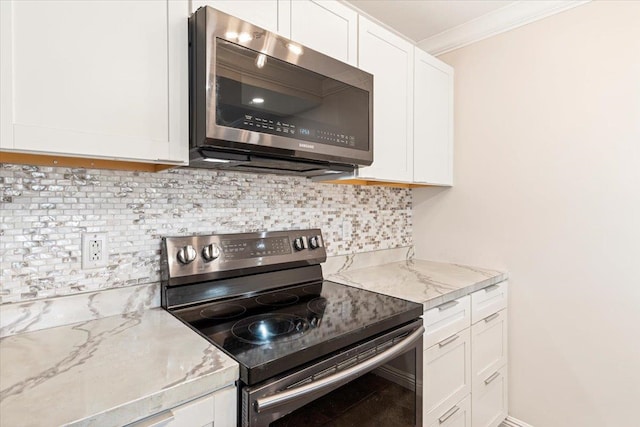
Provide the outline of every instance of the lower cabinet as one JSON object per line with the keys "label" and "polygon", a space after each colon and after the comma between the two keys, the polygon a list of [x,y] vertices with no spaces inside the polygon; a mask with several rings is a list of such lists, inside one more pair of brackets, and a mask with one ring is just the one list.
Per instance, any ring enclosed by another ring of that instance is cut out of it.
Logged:
{"label": "lower cabinet", "polygon": [[472,394],[472,425],[475,427],[498,427],[508,415],[508,389],[507,366],[505,365],[490,376],[482,381],[474,382]]}
{"label": "lower cabinet", "polygon": [[213,425],[216,427],[235,427],[237,424],[237,400],[238,392],[236,386],[230,386],[213,394],[214,395],[214,421]]}
{"label": "lower cabinet", "polygon": [[507,295],[507,282],[505,281],[425,311],[423,318],[425,329],[423,357],[423,427],[443,426],[470,427],[498,427],[508,414],[508,410]]}
{"label": "lower cabinet", "polygon": [[471,330],[472,368],[472,419],[474,427],[497,427],[508,416],[507,340],[507,309],[492,314],[472,325]]}
{"label": "lower cabinet", "polygon": [[235,386],[230,386],[215,392],[146,418],[129,425],[129,427],[231,427],[236,426],[237,414],[237,390]]}
{"label": "lower cabinet", "polygon": [[423,356],[423,416],[426,425],[431,425],[444,415],[452,407],[470,393],[471,385],[470,346],[471,342],[469,328],[464,330],[445,339],[424,351]]}
{"label": "lower cabinet", "polygon": [[424,424],[428,427],[472,427],[471,406],[470,396],[467,396],[440,415],[432,422],[428,424]]}
{"label": "lower cabinet", "polygon": [[472,358],[473,380],[474,385],[483,382],[501,368],[507,364],[507,310],[505,309],[491,315],[471,326]]}

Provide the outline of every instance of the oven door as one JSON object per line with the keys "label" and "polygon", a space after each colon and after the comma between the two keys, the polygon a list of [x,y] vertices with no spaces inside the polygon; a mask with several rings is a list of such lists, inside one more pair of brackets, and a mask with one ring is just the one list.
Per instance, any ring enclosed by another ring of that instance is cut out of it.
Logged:
{"label": "oven door", "polygon": [[419,319],[405,326],[331,356],[309,366],[304,366],[280,377],[275,378],[258,385],[243,387],[241,391],[242,406],[240,415],[242,427],[311,426],[422,426],[422,335],[425,331]]}

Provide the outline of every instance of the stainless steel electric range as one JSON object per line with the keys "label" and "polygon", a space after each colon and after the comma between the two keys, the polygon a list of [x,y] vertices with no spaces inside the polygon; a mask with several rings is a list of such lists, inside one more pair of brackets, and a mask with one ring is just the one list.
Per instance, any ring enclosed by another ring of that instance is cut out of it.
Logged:
{"label": "stainless steel electric range", "polygon": [[238,425],[244,427],[267,426],[422,426],[422,412],[422,305],[408,301],[324,280],[320,264],[326,260],[324,241],[320,229],[251,233],[167,237],[162,239],[162,306],[175,316],[236,360],[240,364]]}

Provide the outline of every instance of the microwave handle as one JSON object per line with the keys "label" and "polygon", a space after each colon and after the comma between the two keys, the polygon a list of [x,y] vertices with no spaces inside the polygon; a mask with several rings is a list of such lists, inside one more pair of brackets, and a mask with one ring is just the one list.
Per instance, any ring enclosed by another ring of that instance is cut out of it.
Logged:
{"label": "microwave handle", "polygon": [[381,353],[359,364],[332,375],[302,386],[286,390],[273,395],[257,399],[256,402],[256,409],[258,413],[267,411],[314,392],[333,386],[338,383],[345,383],[378,366],[382,365],[396,357],[412,346],[420,339],[424,332],[424,327],[420,326],[419,328],[397,344]]}

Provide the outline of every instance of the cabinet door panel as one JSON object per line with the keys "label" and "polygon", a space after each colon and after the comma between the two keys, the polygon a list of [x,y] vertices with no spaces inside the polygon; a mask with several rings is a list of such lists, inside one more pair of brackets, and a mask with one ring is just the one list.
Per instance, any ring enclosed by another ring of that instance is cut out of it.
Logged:
{"label": "cabinet door panel", "polygon": [[[135,139],[149,137],[154,141],[168,140],[167,45],[156,41],[167,39],[167,8],[165,2],[131,1],[124,6],[116,2],[14,2],[14,76],[14,121],[25,129],[32,127],[43,129],[73,130],[78,133],[125,136]],[[41,146],[36,139],[23,148],[46,149],[47,144]],[[86,147],[97,154],[108,150],[94,149]],[[147,29],[142,37],[140,27]],[[129,19],[122,19],[125,12]],[[89,137],[84,144],[91,144]],[[121,114],[124,108],[128,114]]]}
{"label": "cabinet door panel", "polygon": [[401,182],[412,182],[413,175],[413,46],[410,42],[359,16],[359,67],[373,74],[374,78],[374,159],[372,166],[359,169],[359,177]]}
{"label": "cabinet door panel", "polygon": [[453,179],[453,68],[417,48],[415,54],[414,103],[414,181],[422,183],[452,185]]}
{"label": "cabinet door panel", "polygon": [[472,350],[472,371],[473,375],[472,384],[473,389],[479,386],[482,387],[482,382],[494,372],[507,363],[507,310],[505,309],[488,317],[472,326],[471,330]]}
{"label": "cabinet door panel", "polygon": [[442,411],[437,414],[437,418],[430,424],[424,424],[430,427],[471,427],[471,399],[469,395],[452,407]]}
{"label": "cabinet door panel", "polygon": [[0,1],[0,102],[0,149],[14,149],[13,124],[13,108],[12,69],[12,6],[11,2],[5,1]]}
{"label": "cabinet door panel", "polygon": [[[3,2],[3,23],[10,16],[10,33],[3,28],[3,70],[10,61],[12,108],[3,119],[3,133],[13,137],[13,141],[2,147],[23,151],[81,156],[154,161],[159,160],[183,162],[187,160],[187,99],[179,90],[186,88],[187,76],[186,20],[188,4],[155,0],[120,2],[87,2],[65,1],[55,2],[25,1]],[[169,103],[174,104],[174,116],[170,116]],[[5,130],[10,125],[12,136]]]}
{"label": "cabinet door panel", "polygon": [[430,425],[441,416],[442,411],[452,407],[471,391],[470,358],[470,332],[468,328],[460,333],[446,339],[424,351],[423,358],[423,409],[425,424]]}
{"label": "cabinet door panel", "polygon": [[357,65],[357,12],[335,1],[309,0],[297,0],[291,2],[291,39],[296,41],[310,48],[352,65]]}
{"label": "cabinet door panel", "polygon": [[203,6],[209,6],[228,14],[234,16],[270,31],[278,33],[286,37],[290,37],[290,31],[288,24],[289,1],[275,0],[191,0],[191,11],[193,12]]}
{"label": "cabinet door panel", "polygon": [[498,427],[507,416],[508,398],[508,388],[507,367],[505,366],[482,380],[478,387],[474,387],[472,395],[472,422],[474,427]]}

